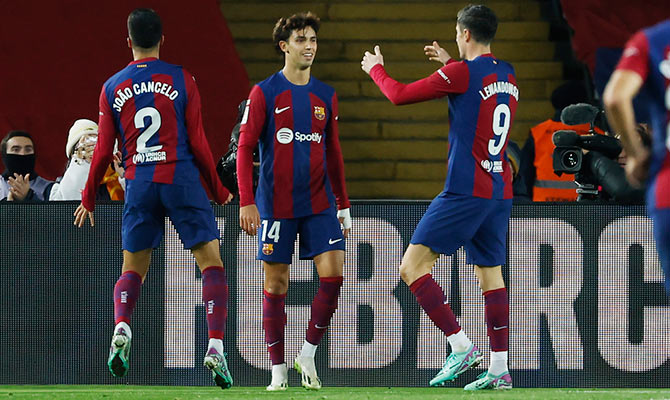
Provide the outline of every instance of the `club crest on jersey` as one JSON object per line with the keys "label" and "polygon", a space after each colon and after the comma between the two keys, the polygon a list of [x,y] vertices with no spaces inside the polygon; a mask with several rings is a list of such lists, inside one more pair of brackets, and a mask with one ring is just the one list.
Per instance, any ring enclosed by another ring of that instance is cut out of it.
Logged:
{"label": "club crest on jersey", "polygon": [[273,252],[273,244],[269,243],[264,243],[263,246],[262,251],[264,255],[271,255]]}
{"label": "club crest on jersey", "polygon": [[502,161],[498,160],[499,161],[483,160],[480,163],[481,167],[487,171],[488,172],[498,173],[502,173],[503,171],[503,166]]}
{"label": "club crest on jersey", "polygon": [[325,112],[325,108],[320,106],[314,106],[314,113],[315,117],[319,120],[324,120],[326,115]]}

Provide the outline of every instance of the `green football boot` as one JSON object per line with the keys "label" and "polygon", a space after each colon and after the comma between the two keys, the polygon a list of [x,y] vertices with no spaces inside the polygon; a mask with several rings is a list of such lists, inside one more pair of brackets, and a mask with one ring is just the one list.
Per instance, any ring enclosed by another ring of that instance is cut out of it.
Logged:
{"label": "green football boot", "polygon": [[233,384],[233,379],[228,368],[225,356],[227,354],[219,354],[215,348],[210,348],[207,353],[204,359],[204,366],[208,368],[212,373],[212,378],[217,386],[221,387],[223,389],[229,389]]}
{"label": "green football boot", "polygon": [[482,360],[482,355],[478,348],[473,344],[466,352],[453,352],[449,355],[444,363],[442,368],[434,378],[430,382],[430,386],[435,386],[444,385],[446,382],[455,380],[460,375],[468,369],[478,366]]}
{"label": "green football boot", "polygon": [[508,371],[496,376],[490,375],[487,370],[478,376],[476,380],[465,386],[464,389],[469,391],[480,390],[493,389],[497,390],[502,389],[512,389],[512,380],[510,375]]}
{"label": "green football boot", "polygon": [[119,328],[113,335],[107,364],[111,373],[116,377],[123,377],[127,374],[129,367],[128,361],[130,352],[131,343],[131,339],[127,334],[123,328]]}

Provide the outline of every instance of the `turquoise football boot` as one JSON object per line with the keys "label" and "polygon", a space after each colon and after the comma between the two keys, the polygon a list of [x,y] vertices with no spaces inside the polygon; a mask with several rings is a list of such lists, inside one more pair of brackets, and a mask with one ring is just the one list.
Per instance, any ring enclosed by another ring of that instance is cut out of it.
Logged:
{"label": "turquoise football boot", "polygon": [[467,351],[458,353],[457,352],[453,352],[449,355],[444,363],[442,368],[434,378],[430,382],[430,386],[435,386],[444,385],[446,382],[455,380],[460,375],[468,369],[478,366],[482,360],[482,355],[478,348],[473,344]]}

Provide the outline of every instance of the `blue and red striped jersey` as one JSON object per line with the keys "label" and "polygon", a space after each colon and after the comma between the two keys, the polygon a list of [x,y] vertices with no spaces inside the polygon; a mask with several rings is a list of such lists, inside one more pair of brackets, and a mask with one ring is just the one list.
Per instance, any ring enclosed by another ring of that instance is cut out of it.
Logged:
{"label": "blue and red striped jersey", "polygon": [[634,71],[643,79],[644,85],[641,90],[647,91],[653,100],[648,103],[651,119],[652,146],[649,175],[649,187],[654,189],[654,194],[646,199],[658,208],[670,208],[670,20],[666,20],[654,26],[644,29],[633,36],[626,45],[617,69]]}
{"label": "blue and red striped jersey", "polygon": [[[343,161],[339,142],[337,97],[334,89],[311,76],[308,84],[302,86],[293,84],[279,71],[252,88],[240,129],[240,141],[238,149],[237,166],[240,197],[240,207],[256,203],[262,218],[295,218],[316,214],[330,207],[349,208],[349,202],[345,186]],[[252,180],[252,152],[258,143],[260,151],[260,168],[258,188],[254,199]]]}
{"label": "blue and red striped jersey", "polygon": [[484,198],[499,199],[509,199],[513,197],[511,166],[505,152],[508,138],[517,105],[519,94],[513,67],[508,63],[497,59],[490,54],[484,54],[470,61],[465,60],[458,62],[452,60],[428,77],[406,85],[393,80],[380,65],[376,65],[370,70],[370,75],[386,96],[395,104],[409,104],[449,96],[449,137],[448,168],[444,191]]}
{"label": "blue and red striped jersey", "polygon": [[216,172],[212,154],[202,126],[200,96],[193,76],[180,66],[167,63],[155,58],[147,58],[132,62],[105,82],[99,98],[99,134],[86,187],[82,196],[83,205],[89,210],[93,210],[95,190],[111,160],[115,139],[119,139],[126,179],[171,184],[200,184],[200,173],[218,203],[224,203],[230,193],[221,185]]}

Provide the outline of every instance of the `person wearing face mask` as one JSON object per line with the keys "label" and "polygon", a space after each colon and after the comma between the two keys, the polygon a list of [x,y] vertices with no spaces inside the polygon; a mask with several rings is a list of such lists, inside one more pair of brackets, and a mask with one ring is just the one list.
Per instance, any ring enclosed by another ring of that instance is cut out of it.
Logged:
{"label": "person wearing face mask", "polygon": [[39,176],[34,170],[36,158],[34,142],[30,134],[24,131],[11,131],[1,140],[2,161],[5,167],[5,171],[0,176],[0,201],[25,201],[40,202],[48,200],[54,182],[45,179]]}

